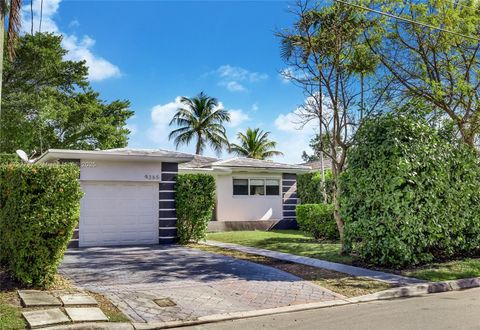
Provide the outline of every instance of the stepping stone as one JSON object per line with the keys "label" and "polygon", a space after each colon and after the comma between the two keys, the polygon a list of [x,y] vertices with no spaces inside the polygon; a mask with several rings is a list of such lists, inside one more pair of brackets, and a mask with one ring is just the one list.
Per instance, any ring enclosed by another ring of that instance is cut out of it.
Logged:
{"label": "stepping stone", "polygon": [[98,304],[96,300],[92,297],[86,294],[73,294],[69,295],[62,295],[59,297],[62,302],[64,306],[81,305],[86,305],[90,306],[94,305],[97,306]]}
{"label": "stepping stone", "polygon": [[79,322],[108,321],[107,316],[103,313],[101,309],[96,307],[86,308],[70,308],[66,307],[65,310],[67,314],[73,322]]}
{"label": "stepping stone", "polygon": [[27,307],[32,307],[53,306],[62,306],[61,302],[56,298],[48,292],[35,290],[19,290],[18,292],[24,306]]}
{"label": "stepping stone", "polygon": [[69,318],[58,308],[53,309],[39,310],[28,311],[22,312],[23,317],[25,318],[30,328],[34,328],[53,325],[70,322]]}

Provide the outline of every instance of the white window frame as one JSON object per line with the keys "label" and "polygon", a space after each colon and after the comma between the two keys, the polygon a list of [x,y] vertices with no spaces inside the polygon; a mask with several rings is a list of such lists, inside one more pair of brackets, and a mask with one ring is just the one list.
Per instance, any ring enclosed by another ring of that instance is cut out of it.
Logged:
{"label": "white window frame", "polygon": [[[282,179],[277,177],[232,177],[232,195],[234,198],[238,198],[255,197],[253,198],[277,197],[281,196],[282,190]],[[250,181],[253,180],[263,180],[264,182],[264,190],[265,194],[263,195],[251,195],[250,192]],[[247,180],[248,184],[247,186],[247,190],[248,194],[246,195],[235,195],[233,192],[234,180]],[[279,192],[275,195],[267,195],[267,188],[266,190],[267,184],[267,180],[274,180],[278,181]]]}

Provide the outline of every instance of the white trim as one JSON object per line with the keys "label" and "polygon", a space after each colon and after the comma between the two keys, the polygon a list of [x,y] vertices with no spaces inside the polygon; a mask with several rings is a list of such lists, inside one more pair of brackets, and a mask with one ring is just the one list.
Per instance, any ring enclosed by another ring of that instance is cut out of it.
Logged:
{"label": "white trim", "polygon": [[282,179],[283,182],[287,181],[288,182],[297,182],[297,180],[293,179]]}
{"label": "white trim", "polygon": [[174,239],[177,237],[173,236],[159,236],[160,239]]}
{"label": "white trim", "polygon": [[159,211],[170,211],[174,210],[172,211],[177,210],[175,208],[171,208],[165,209],[163,208],[159,208]]}
{"label": "white trim", "polygon": [[175,192],[175,190],[159,190],[159,192]]}
{"label": "white trim", "polygon": [[160,202],[165,201],[175,201],[175,199],[159,199]]}
{"label": "white trim", "polygon": [[173,229],[177,229],[177,227],[159,227],[159,229],[169,229],[167,230]]}
{"label": "white trim", "polygon": [[70,241],[70,242],[75,241],[79,241],[78,237],[77,239],[73,239],[73,237]]}
{"label": "white trim", "polygon": [[159,221],[165,221],[178,220],[178,218],[176,217],[174,218],[159,218]]}
{"label": "white trim", "polygon": [[178,174],[178,172],[165,171],[161,171],[162,174]]}
{"label": "white trim", "polygon": [[161,183],[176,183],[176,181],[158,181]]}

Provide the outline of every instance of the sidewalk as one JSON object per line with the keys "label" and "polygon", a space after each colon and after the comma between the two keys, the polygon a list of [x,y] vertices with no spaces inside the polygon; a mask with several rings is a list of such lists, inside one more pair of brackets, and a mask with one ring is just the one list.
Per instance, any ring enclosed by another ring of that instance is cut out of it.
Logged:
{"label": "sidewalk", "polygon": [[233,244],[207,240],[204,244],[253,254],[274,258],[280,260],[292,262],[339,272],[353,276],[370,278],[375,280],[387,282],[399,286],[427,283],[426,281],[399,275],[361,268],[327,261],[306,257],[298,256],[286,253]]}

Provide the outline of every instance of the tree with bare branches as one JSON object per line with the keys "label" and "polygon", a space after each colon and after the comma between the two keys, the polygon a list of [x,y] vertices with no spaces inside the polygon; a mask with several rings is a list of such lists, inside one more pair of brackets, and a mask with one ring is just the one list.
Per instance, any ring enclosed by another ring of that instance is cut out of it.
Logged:
{"label": "tree with bare branches", "polygon": [[[446,119],[455,127],[457,136],[472,147],[478,144],[480,127],[480,1],[472,0],[418,0],[382,1],[372,0],[368,6],[397,16],[403,19],[380,16],[376,13],[368,13],[367,19],[378,23],[365,31],[366,40],[371,50],[381,62],[385,72],[393,78],[390,88],[395,97],[394,101],[397,105],[423,103],[432,109],[426,116],[435,119],[441,118]],[[437,29],[426,26],[442,27]],[[382,35],[381,39],[376,37]]]}
{"label": "tree with bare branches", "polygon": [[282,31],[278,33],[282,46],[282,56],[289,68],[283,73],[286,78],[301,87],[306,97],[306,101],[297,112],[301,125],[314,120],[318,123],[320,136],[326,136],[328,147],[320,143],[321,159],[324,155],[332,160],[334,215],[342,244],[344,236],[344,223],[340,213],[339,198],[339,176],[344,170],[347,152],[353,143],[355,133],[364,118],[374,112],[379,102],[379,97],[372,92],[375,82],[376,65],[371,58],[372,54],[361,45],[365,44],[363,30],[369,22],[364,20],[362,13],[341,4],[333,3],[329,6],[320,5],[316,2],[299,0],[295,8],[296,21],[292,29]]}

